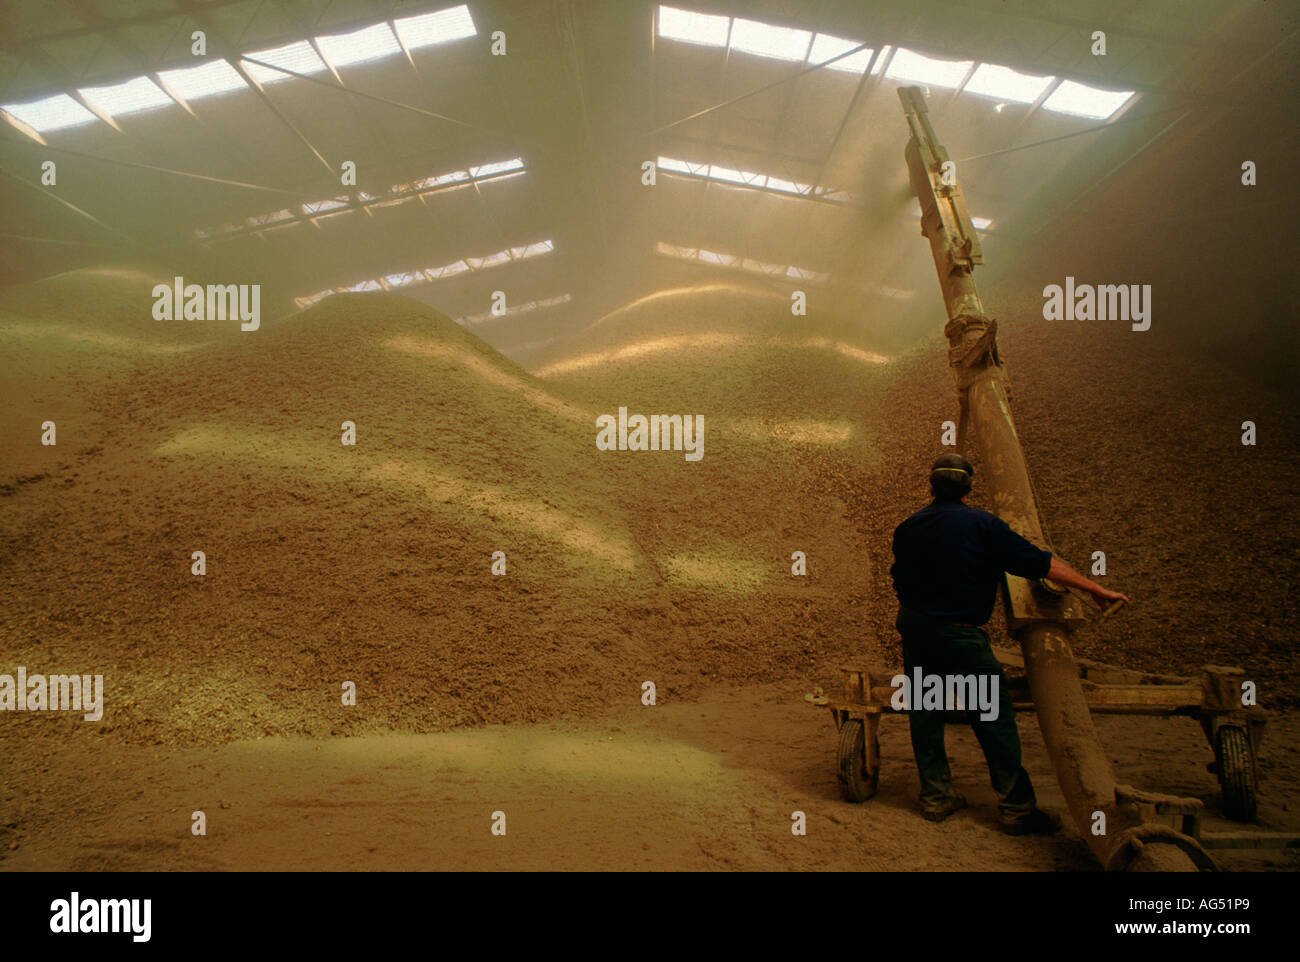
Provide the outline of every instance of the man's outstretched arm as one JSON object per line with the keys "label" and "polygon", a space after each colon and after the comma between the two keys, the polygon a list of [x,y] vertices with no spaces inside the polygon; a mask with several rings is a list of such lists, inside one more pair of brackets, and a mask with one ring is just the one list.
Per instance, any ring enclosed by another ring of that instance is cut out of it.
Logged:
{"label": "man's outstretched arm", "polygon": [[1058,584],[1078,588],[1089,593],[1100,606],[1105,607],[1109,602],[1122,599],[1126,604],[1130,600],[1126,595],[1110,590],[1091,580],[1054,555],[1047,577]]}

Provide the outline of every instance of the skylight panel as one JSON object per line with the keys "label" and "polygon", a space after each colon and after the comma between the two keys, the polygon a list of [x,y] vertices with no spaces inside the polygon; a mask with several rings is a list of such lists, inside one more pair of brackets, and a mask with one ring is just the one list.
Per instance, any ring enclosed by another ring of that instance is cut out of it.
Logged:
{"label": "skylight panel", "polygon": [[738,259],[733,255],[724,254],[703,249],[700,249],[698,257],[701,261],[726,266],[738,266]]}
{"label": "skylight panel", "polygon": [[785,268],[780,265],[759,261],[749,258],[745,258],[740,265],[743,269],[758,273],[771,274],[784,274]]}
{"label": "skylight panel", "polygon": [[469,171],[459,170],[453,172],[434,176],[415,181],[415,187],[421,191],[433,189],[455,183],[468,183],[470,179]]}
{"label": "skylight panel", "polygon": [[710,177],[717,180],[733,183],[762,186],[766,183],[766,176],[749,172],[731,169],[713,165],[710,169]]}
{"label": "skylight panel", "polygon": [[148,77],[138,77],[120,84],[79,89],[79,93],[109,116],[121,116],[176,104],[174,100]]}
{"label": "skylight panel", "polygon": [[431,13],[395,20],[394,25],[397,35],[408,50],[412,50],[453,41],[477,35],[477,30],[467,5],[463,5]]}
{"label": "skylight panel", "polygon": [[697,249],[687,248],[661,241],[656,244],[656,252],[667,255],[687,259],[696,259],[699,253]]}
{"label": "skylight panel", "polygon": [[1095,119],[1105,119],[1110,117],[1134,95],[1134,91],[1109,91],[1068,80],[1064,80],[1042,105],[1044,109],[1067,114]]}
{"label": "skylight panel", "polygon": [[696,44],[722,47],[727,45],[731,18],[683,10],[661,5],[658,9],[658,35],[667,39]]}
{"label": "skylight panel", "polygon": [[430,280],[434,280],[451,276],[469,271],[471,267],[463,259],[452,264],[427,269],[424,273]]}
{"label": "skylight panel", "polygon": [[912,300],[916,295],[916,291],[909,289],[900,289],[885,285],[882,285],[877,288],[878,292],[884,296],[894,299],[903,300]]}
{"label": "skylight panel", "polygon": [[160,72],[159,76],[176,95],[187,101],[194,101],[207,97],[246,88],[247,84],[237,71],[226,60],[214,60],[199,66]]}
{"label": "skylight panel", "polygon": [[467,170],[458,170],[435,178],[435,186],[444,188],[452,185],[467,186],[472,182],[472,178]]}
{"label": "skylight panel", "polygon": [[980,65],[965,86],[964,91],[1005,102],[1026,104],[1035,102],[1055,79],[1051,76],[1037,76],[1020,73],[1007,67],[984,63]]}
{"label": "skylight panel", "polygon": [[522,170],[524,166],[521,157],[508,160],[469,168],[469,175],[477,179],[483,178],[506,172]]}
{"label": "skylight panel", "polygon": [[497,265],[508,261],[511,259],[508,251],[499,251],[480,258],[465,258],[471,269],[481,269]]}
{"label": "skylight panel", "polygon": [[929,58],[903,48],[897,48],[886,74],[887,79],[939,87],[954,88],[960,84],[973,65],[974,61],[949,61]]}
{"label": "skylight panel", "polygon": [[[858,42],[820,33],[815,35],[808,58],[809,64],[821,64],[858,46]],[[828,69],[860,74],[865,72],[870,62],[873,49],[865,48],[859,52],[829,64]]]}
{"label": "skylight panel", "polygon": [[726,183],[736,184],[801,196],[811,196],[816,189],[810,185],[799,183],[760,173],[723,167],[719,165],[699,164],[690,161],[660,156],[657,161],[658,168],[673,173],[707,178]]}
{"label": "skylight panel", "polygon": [[385,21],[365,28],[344,34],[317,37],[316,41],[322,55],[336,68],[377,60],[400,53],[401,49],[392,30]]}
{"label": "skylight panel", "polygon": [[812,185],[802,184],[774,177],[768,177],[766,185],[768,189],[776,191],[807,196],[813,192]]}
{"label": "skylight panel", "polygon": [[67,94],[60,93],[49,97],[23,104],[6,104],[0,107],[15,118],[39,132],[45,132],[63,129],[91,122],[97,119],[95,115],[72,97]]}
{"label": "skylight panel", "polygon": [[309,216],[317,214],[341,209],[347,206],[347,197],[337,197],[303,205],[302,210],[305,215]]}
{"label": "skylight panel", "polygon": [[283,209],[269,214],[247,217],[245,223],[249,226],[254,228],[277,223],[292,219],[296,216],[293,211],[286,209]]}
{"label": "skylight panel", "polygon": [[467,326],[481,323],[505,316],[511,316],[545,309],[567,303],[571,301],[571,295],[567,293],[559,296],[508,306],[503,313],[495,313],[491,311],[486,311],[462,317],[457,319],[458,323]]}
{"label": "skylight panel", "polygon": [[688,161],[660,156],[657,162],[658,167],[667,171],[689,175],[705,177],[709,176],[709,164],[698,164]]}
{"label": "skylight panel", "polygon": [[311,306],[333,293],[333,290],[324,290],[314,294],[295,298],[295,304],[300,310]]}
{"label": "skylight panel", "polygon": [[736,17],[731,28],[731,49],[770,58],[791,61],[803,61],[807,55],[812,34],[808,31],[777,26]]}
{"label": "skylight panel", "polygon": [[[304,75],[324,72],[328,69],[309,42],[299,41],[279,47],[250,53],[245,56]],[[261,84],[268,84],[290,79],[290,74],[249,63],[247,67],[249,74]]]}
{"label": "skylight panel", "polygon": [[528,245],[524,247],[522,255],[516,255],[526,258],[550,252],[554,250],[554,244],[552,240],[547,240]]}
{"label": "skylight panel", "polygon": [[520,305],[512,305],[499,312],[488,311],[479,313],[465,319],[469,323],[479,323],[506,316],[512,316],[536,309],[535,301]]}
{"label": "skylight panel", "polygon": [[515,259],[523,259],[550,252],[554,249],[553,241],[548,240],[529,245],[511,248],[509,251],[510,256]]}

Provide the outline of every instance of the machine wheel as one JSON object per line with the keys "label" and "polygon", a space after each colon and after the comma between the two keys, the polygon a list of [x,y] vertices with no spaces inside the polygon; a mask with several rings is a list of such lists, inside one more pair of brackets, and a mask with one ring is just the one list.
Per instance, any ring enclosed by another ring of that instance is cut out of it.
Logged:
{"label": "machine wheel", "polygon": [[1248,733],[1243,727],[1225,725],[1219,728],[1216,735],[1216,752],[1217,772],[1222,789],[1225,813],[1232,819],[1247,822],[1255,822],[1257,815],[1256,780]]}
{"label": "machine wheel", "polygon": [[866,801],[877,793],[880,766],[868,774],[866,767],[866,737],[864,723],[858,719],[847,719],[841,727],[838,749],[838,777],[844,797],[847,801],[858,803]]}

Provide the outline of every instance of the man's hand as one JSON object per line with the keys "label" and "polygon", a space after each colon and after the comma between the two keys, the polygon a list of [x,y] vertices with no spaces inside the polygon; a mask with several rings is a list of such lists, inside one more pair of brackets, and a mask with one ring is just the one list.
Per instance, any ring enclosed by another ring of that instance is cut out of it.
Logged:
{"label": "man's hand", "polygon": [[1107,589],[1097,584],[1096,589],[1090,592],[1093,598],[1102,608],[1106,608],[1110,602],[1121,600],[1126,604],[1130,602],[1128,596],[1118,592]]}
{"label": "man's hand", "polygon": [[1089,593],[1098,604],[1104,608],[1112,601],[1119,600],[1129,603],[1130,599],[1125,595],[1106,588],[1086,577],[1058,558],[1053,556],[1048,576],[1049,579],[1060,584],[1081,589]]}

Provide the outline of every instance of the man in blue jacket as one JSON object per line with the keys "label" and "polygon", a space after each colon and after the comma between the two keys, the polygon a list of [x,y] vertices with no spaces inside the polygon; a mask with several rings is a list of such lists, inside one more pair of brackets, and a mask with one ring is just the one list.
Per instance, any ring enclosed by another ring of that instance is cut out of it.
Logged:
{"label": "man in blue jacket", "polygon": [[[1097,584],[1018,534],[997,516],[962,503],[971,488],[974,470],[961,455],[945,454],[934,463],[929,476],[933,502],[902,522],[894,532],[892,579],[901,606],[896,625],[902,637],[905,673],[910,680],[918,667],[925,676],[990,676],[997,681],[998,705],[991,719],[971,713],[972,725],[988,764],[992,785],[998,797],[1003,830],[1010,834],[1049,834],[1059,829],[1060,819],[1037,808],[1033,786],[1021,762],[1021,746],[1005,675],[982,626],[989,620],[1004,572],[1032,580],[1047,579],[1088,592],[1101,604],[1127,597]],[[966,805],[966,799],[954,791],[944,742],[945,712],[920,708],[914,693],[909,713],[911,739],[921,781],[920,803],[923,817],[939,822]]]}

